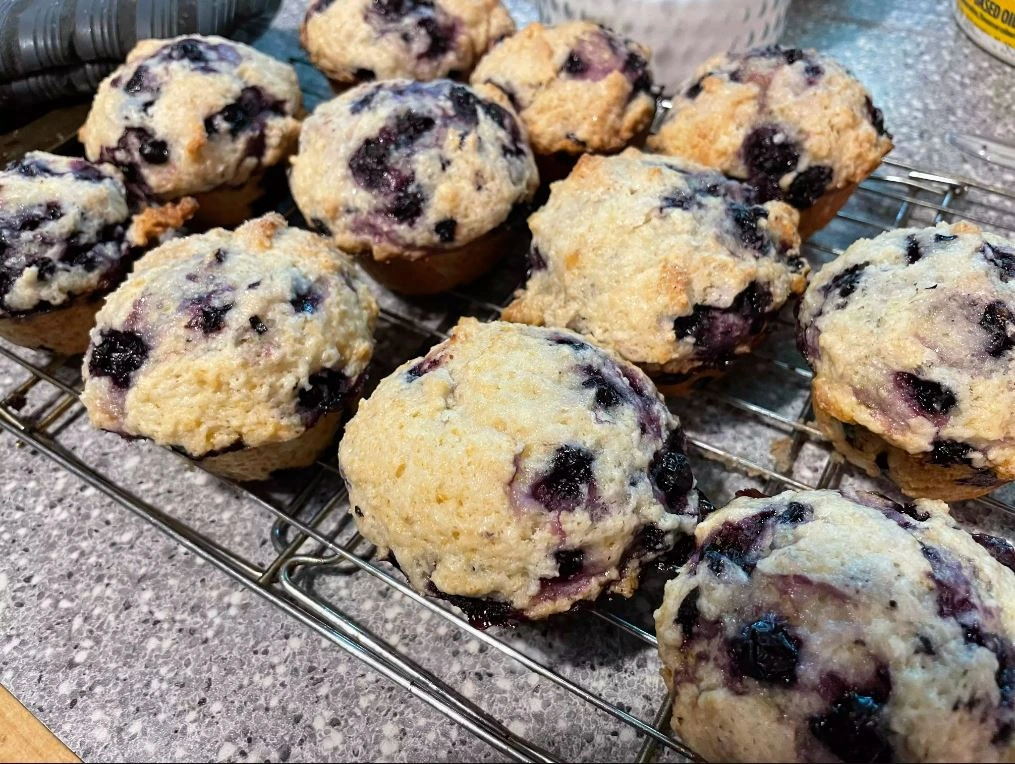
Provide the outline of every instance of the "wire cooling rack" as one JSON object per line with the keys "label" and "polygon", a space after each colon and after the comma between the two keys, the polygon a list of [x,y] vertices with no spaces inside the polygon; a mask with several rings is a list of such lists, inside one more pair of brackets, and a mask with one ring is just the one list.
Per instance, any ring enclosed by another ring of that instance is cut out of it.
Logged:
{"label": "wire cooling rack", "polygon": [[[332,456],[311,468],[262,484],[235,485],[209,476],[210,491],[228,492],[242,501],[245,527],[259,539],[222,538],[207,516],[183,515],[158,497],[133,490],[134,475],[91,463],[74,432],[83,425],[78,361],[0,344],[0,363],[17,381],[0,392],[0,428],[144,519],[189,550],[490,745],[492,757],[526,761],[558,761],[576,756],[568,731],[593,736],[591,746],[579,749],[596,757],[635,760],[695,758],[693,753],[670,733],[651,620],[664,576],[648,574],[638,595],[630,601],[603,601],[583,611],[542,624],[479,631],[468,624],[453,607],[418,596],[388,564],[371,561],[372,549],[350,523],[346,494]],[[794,348],[791,312],[786,310],[763,348],[692,398],[669,401],[686,426],[699,484],[717,505],[726,502],[738,488],[756,487],[766,491],[873,484],[890,494],[892,487],[860,476],[833,454],[811,422],[809,372]],[[1015,194],[967,180],[888,161],[857,193],[837,219],[804,247],[815,268],[853,241],[896,227],[965,219],[996,231],[1015,234]],[[521,255],[508,258],[498,272],[470,287],[436,299],[408,302],[384,293],[371,386],[400,363],[441,340],[462,314],[493,320],[525,274]],[[489,708],[475,698],[472,658],[495,663],[519,704],[539,688],[568,704],[556,715],[571,719],[563,732],[548,723],[516,724],[522,711],[511,704],[512,693],[499,693]],[[1015,506],[999,494],[954,508],[961,520],[993,525],[1012,536]],[[575,656],[592,641],[621,644],[612,658],[588,669]],[[393,630],[390,621],[362,605],[379,597],[398,603],[409,629]],[[150,469],[181,470],[182,456],[149,447]],[[468,638],[476,650],[445,652],[447,643]],[[298,222],[290,201],[279,209]]]}

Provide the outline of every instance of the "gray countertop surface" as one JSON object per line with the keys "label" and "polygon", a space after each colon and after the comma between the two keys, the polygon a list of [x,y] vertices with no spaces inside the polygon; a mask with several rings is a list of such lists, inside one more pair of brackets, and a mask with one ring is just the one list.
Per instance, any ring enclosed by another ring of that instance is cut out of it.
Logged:
{"label": "gray countertop surface", "polygon": [[[495,752],[445,718],[244,589],[37,452],[0,433],[0,680],[85,760],[117,760],[496,759]],[[1011,175],[960,155],[944,141],[951,129],[1015,141],[1015,71],[974,46],[953,23],[949,0],[795,0],[783,41],[822,49],[843,61],[870,87],[896,138],[896,159],[1011,187]],[[512,728],[566,758],[632,758],[639,748],[633,732],[538,681],[479,642],[360,575],[322,582],[326,595],[500,717]],[[252,510],[244,497],[165,452],[93,432],[80,417],[65,426],[60,439],[127,487],[261,561],[270,558],[267,517]],[[663,694],[653,652],[589,621],[565,618],[558,626],[521,628],[503,636],[648,719]],[[260,46],[298,56],[296,31],[302,3],[287,2]],[[0,391],[26,376],[11,363],[1,363]],[[297,60],[306,89],[321,91],[321,78]],[[523,22],[534,17],[530,4],[519,0],[508,3]],[[712,489],[721,496],[731,486],[711,476]]]}

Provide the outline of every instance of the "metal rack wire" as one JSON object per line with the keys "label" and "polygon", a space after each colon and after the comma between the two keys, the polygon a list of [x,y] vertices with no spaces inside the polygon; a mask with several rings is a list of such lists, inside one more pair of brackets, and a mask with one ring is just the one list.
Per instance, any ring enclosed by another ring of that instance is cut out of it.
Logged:
{"label": "metal rack wire", "polygon": [[[250,512],[262,517],[272,545],[271,559],[259,561],[100,472],[64,440],[70,424],[81,415],[77,361],[24,350],[0,343],[0,361],[16,371],[20,381],[0,391],[0,428],[39,451],[59,466],[158,528],[169,537],[490,745],[497,754],[517,761],[557,761],[562,753],[549,749],[551,736],[524,735],[511,729],[510,718],[481,707],[463,691],[463,676],[425,666],[425,655],[397,645],[355,611],[357,599],[332,585],[339,579],[398,593],[414,610],[470,637],[505,661],[597,713],[601,728],[633,730],[635,743],[621,755],[641,761],[672,756],[693,758],[693,753],[669,733],[667,702],[651,714],[633,712],[632,706],[575,680],[564,667],[533,653],[524,642],[528,632],[473,629],[452,607],[420,597],[388,565],[371,561],[372,550],[350,522],[345,492],[335,463],[323,460],[290,483],[236,486]],[[739,364],[725,379],[703,390],[692,408],[678,399],[671,403],[684,420],[702,487],[720,503],[736,489],[753,485],[770,492],[791,488],[834,487],[845,481],[864,481],[831,452],[810,422],[809,374],[792,344],[792,324],[788,312],[778,323],[769,342],[754,357]],[[1015,196],[1004,190],[891,161],[863,185],[837,220],[805,247],[814,265],[835,256],[854,239],[906,224],[920,225],[963,218],[995,230],[1015,233]],[[440,340],[461,314],[494,319],[520,276],[517,264],[508,263],[500,275],[450,295],[439,308],[385,298],[378,345],[385,350],[373,379]],[[644,616],[656,603],[647,590],[639,603],[600,603],[582,615],[622,634],[639,654],[649,656],[649,674],[658,672],[650,620]],[[976,502],[980,510],[1015,516],[1015,506],[997,495]],[[181,459],[167,450],[159,458]]]}

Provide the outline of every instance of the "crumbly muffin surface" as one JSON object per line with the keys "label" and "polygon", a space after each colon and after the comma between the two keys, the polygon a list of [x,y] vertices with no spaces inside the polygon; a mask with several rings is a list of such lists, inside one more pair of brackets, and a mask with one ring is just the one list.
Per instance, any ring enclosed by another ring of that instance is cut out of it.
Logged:
{"label": "crumbly muffin surface", "polygon": [[537,154],[601,152],[606,153],[620,150],[649,127],[655,111],[648,49],[596,24],[583,20],[550,27],[535,22],[499,44],[480,61],[471,78],[471,83],[495,86],[521,116]]}
{"label": "crumbly muffin surface", "polygon": [[489,99],[487,94],[445,79],[426,83],[396,80],[362,85],[322,105],[306,121],[290,179],[293,195],[303,215],[323,233],[330,233],[346,251],[371,253],[377,261],[392,257],[416,258],[469,243],[504,223],[516,207],[531,199],[538,185],[538,172],[523,129],[512,112]]}
{"label": "crumbly muffin surface", "polygon": [[1003,481],[1015,478],[1015,352],[1015,288],[1015,243],[982,231],[968,222],[923,229],[901,229],[854,243],[844,254],[817,272],[801,303],[799,314],[799,345],[815,372],[813,385],[815,406],[844,424],[860,426],[907,453],[925,455],[930,467],[968,466],[964,480]]}
{"label": "crumbly muffin surface", "polygon": [[516,616],[542,618],[609,590],[630,596],[642,565],[671,549],[679,535],[690,533],[698,517],[698,500],[679,425],[642,372],[567,332],[496,322],[485,324],[464,318],[448,340],[385,378],[347,426],[338,457],[359,531],[400,567],[416,590],[449,599],[475,618],[492,622]]}
{"label": "crumbly muffin surface", "polygon": [[108,164],[96,165],[83,160],[39,152],[31,152],[0,170],[0,317],[12,317],[63,306],[76,297],[104,291],[124,273],[130,246],[127,237],[131,222],[123,179],[119,172]]}
{"label": "crumbly muffin surface", "polygon": [[140,40],[123,65],[101,82],[90,112],[79,134],[89,159],[116,164],[123,172],[131,189],[140,195],[158,199],[173,199],[222,187],[241,186],[260,169],[278,163],[294,149],[299,132],[301,93],[294,68],[243,44],[218,37],[193,35],[166,40]]}
{"label": "crumbly muffin surface", "polygon": [[568,328],[586,335],[654,373],[685,374],[703,367],[722,367],[730,358],[749,349],[769,318],[791,295],[804,289],[808,267],[799,252],[795,210],[781,203],[753,204],[754,189],[691,162],[628,150],[616,157],[583,156],[570,178],[553,185],[549,202],[529,219],[533,235],[530,279],[503,315],[508,320]]}
{"label": "crumbly muffin surface", "polygon": [[893,146],[881,111],[874,106],[867,90],[836,61],[815,51],[772,46],[739,55],[718,56],[703,64],[693,79],[673,99],[673,105],[658,133],[649,138],[648,147],[661,153],[682,156],[718,170],[731,177],[748,180],[772,199],[782,199],[802,210],[811,207],[824,193],[860,182],[875,169]]}
{"label": "crumbly muffin surface", "polygon": [[673,728],[698,754],[711,761],[1011,761],[1015,754],[1015,644],[1015,548],[1004,539],[962,531],[940,502],[921,500],[903,506],[869,493],[850,499],[835,491],[786,492],[771,498],[738,498],[696,527],[697,550],[666,588],[664,602],[655,615],[665,680],[674,691]]}
{"label": "crumbly muffin surface", "polygon": [[512,18],[499,0],[313,0],[308,7],[301,29],[301,41],[314,63],[334,82],[348,84],[379,79],[405,78],[424,81],[445,77],[465,77],[489,47],[515,30]]}
{"label": "crumbly muffin surface", "polygon": [[323,416],[340,408],[355,388],[372,354],[376,305],[356,266],[325,238],[287,226],[281,217],[273,214],[248,222],[234,232],[221,229],[169,242],[143,256],[126,282],[110,296],[98,316],[84,364],[85,389],[81,397],[95,426],[131,437],[145,437],[195,457],[289,441],[303,434]]}

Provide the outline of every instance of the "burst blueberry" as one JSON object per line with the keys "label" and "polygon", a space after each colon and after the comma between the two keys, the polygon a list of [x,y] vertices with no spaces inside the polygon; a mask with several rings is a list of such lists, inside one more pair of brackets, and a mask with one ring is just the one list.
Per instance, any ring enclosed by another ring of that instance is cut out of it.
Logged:
{"label": "burst blueberry", "polygon": [[586,72],[588,68],[587,64],[577,52],[571,51],[567,57],[563,66],[563,71],[568,74],[573,76],[577,76]]}
{"label": "burst blueberry", "polygon": [[214,135],[222,131],[228,132],[230,136],[234,137],[258,121],[261,116],[268,113],[283,114],[285,105],[280,101],[268,99],[261,88],[249,86],[242,90],[237,100],[225,106],[217,112],[205,118],[203,123],[207,135]]}
{"label": "burst blueberry", "polygon": [[1002,246],[984,242],[978,251],[985,257],[985,259],[999,270],[1001,281],[1005,283],[1015,278],[1015,250]]}
{"label": "burst blueberry", "polygon": [[737,202],[732,201],[728,202],[728,210],[733,222],[734,229],[741,244],[749,249],[760,252],[765,250],[769,242],[765,234],[760,228],[760,221],[768,218],[769,213],[764,207],[756,205],[748,205]]}
{"label": "burst blueberry", "polygon": [[920,260],[923,256],[920,244],[915,234],[911,234],[906,237],[905,244],[905,257],[908,264],[914,264]]}
{"label": "burst blueberry", "polygon": [[584,552],[580,550],[560,550],[554,553],[554,558],[558,568],[557,578],[560,580],[567,580],[572,578],[582,571],[584,563]]}
{"label": "burst blueberry", "polygon": [[999,357],[1015,346],[1015,316],[1003,301],[998,300],[987,305],[978,325],[988,333],[988,340],[986,346],[987,353],[994,358]]}
{"label": "burst blueberry", "polygon": [[290,302],[293,308],[296,313],[309,314],[315,313],[322,299],[321,295],[311,287],[305,288],[297,289]]}
{"label": "burst blueberry", "polygon": [[150,164],[159,165],[169,162],[169,150],[167,142],[159,139],[150,138],[142,141],[139,145],[138,152],[141,158]]}
{"label": "burst blueberry", "polygon": [[398,191],[390,203],[385,209],[385,213],[396,221],[403,224],[410,224],[414,222],[422,215],[424,202],[422,190],[416,185],[410,188]]}
{"label": "burst blueberry", "polygon": [[869,120],[879,136],[890,136],[885,127],[883,113],[881,109],[875,107],[869,96],[865,98],[865,106]]}
{"label": "burst blueberry", "polygon": [[194,313],[187,323],[188,328],[201,330],[203,334],[208,335],[219,332],[224,326],[226,316],[235,306],[231,303],[225,305],[217,306],[205,303],[203,297],[193,303]]}
{"label": "burst blueberry", "polygon": [[728,647],[732,662],[740,673],[763,683],[789,687],[795,684],[801,641],[788,627],[784,620],[772,614],[767,615],[745,626],[730,640]]}
{"label": "burst blueberry", "polygon": [[884,735],[884,724],[882,716],[883,704],[871,696],[854,691],[848,691],[839,697],[824,714],[811,717],[809,723],[810,732],[834,755],[846,762],[893,762],[893,752]]}
{"label": "burst blueberry", "polygon": [[799,502],[793,501],[788,503],[786,508],[779,516],[779,522],[792,525],[801,524],[810,521],[813,517],[813,508],[809,505]]}
{"label": "burst blueberry", "polygon": [[134,94],[150,91],[152,87],[147,83],[148,67],[141,65],[137,67],[132,75],[124,85],[124,90],[129,93]]}
{"label": "burst blueberry", "polygon": [[851,266],[836,275],[823,289],[825,295],[837,294],[839,298],[844,299],[855,292],[862,278],[864,271],[870,266],[869,262],[863,262]]}
{"label": "burst blueberry", "polygon": [[142,337],[137,332],[113,330],[102,330],[98,344],[93,345],[88,365],[89,373],[92,377],[108,377],[114,386],[121,389],[129,387],[133,374],[143,366],[148,357],[149,347]]}
{"label": "burst blueberry", "polygon": [[309,376],[307,387],[301,387],[298,393],[299,406],[306,411],[317,413],[332,412],[340,410],[344,404],[351,386],[349,378],[341,371],[333,369],[324,369]]}
{"label": "burst blueberry", "polygon": [[963,464],[967,465],[971,464],[970,456],[974,449],[970,445],[952,440],[946,439],[935,439],[933,443],[929,461],[934,464],[942,466],[950,466]]}
{"label": "burst blueberry", "polygon": [[624,399],[624,393],[614,381],[610,380],[602,370],[590,365],[581,368],[581,372],[584,377],[581,388],[594,391],[594,403],[597,407],[608,409],[620,404]]}
{"label": "burst blueberry", "polygon": [[443,14],[438,15],[426,15],[417,21],[417,28],[423,32],[427,39],[427,43],[420,57],[426,59],[437,59],[447,54],[453,48],[453,39],[455,32],[455,25],[453,21],[446,21],[442,19]]}
{"label": "burst blueberry", "polygon": [[683,432],[678,429],[670,433],[665,443],[654,456],[649,468],[649,476],[653,485],[663,497],[664,503],[668,509],[680,511],[687,503],[687,495],[694,486],[694,480],[689,460],[684,452],[685,440]]}
{"label": "burst blueberry", "polygon": [[678,608],[675,620],[677,624],[681,626],[683,640],[685,643],[691,638],[700,618],[698,603],[700,592],[699,588],[695,587],[685,597]]}
{"label": "burst blueberry", "polygon": [[172,60],[184,60],[193,63],[207,63],[208,59],[205,52],[203,43],[197,40],[188,38],[173,43],[166,51],[166,55]]}
{"label": "burst blueberry", "polygon": [[419,9],[429,9],[434,7],[434,0],[373,0],[371,4],[370,10],[375,13],[385,18],[392,20],[397,20]]}
{"label": "burst blueberry", "polygon": [[258,315],[252,315],[249,319],[249,323],[251,327],[258,335],[262,335],[268,332],[268,328]]}
{"label": "burst blueberry", "polygon": [[1015,572],[1015,547],[1010,542],[1003,538],[983,533],[973,533],[972,536],[977,543],[989,552],[994,559],[1006,567]]}
{"label": "burst blueberry", "polygon": [[557,448],[552,459],[549,472],[533,484],[532,489],[532,496],[549,511],[558,512],[569,512],[578,508],[587,494],[591,494],[594,479],[592,468],[594,457],[588,450],[580,447],[565,445]]}
{"label": "burst blueberry", "polygon": [[954,393],[942,384],[933,380],[923,378],[908,372],[897,372],[893,378],[895,384],[908,402],[926,416],[933,418],[945,417],[957,405],[957,399]]}
{"label": "burst blueberry", "polygon": [[743,142],[743,155],[744,161],[751,173],[770,176],[777,178],[795,169],[799,159],[799,152],[797,147],[779,127],[772,125],[766,125],[754,129]]}
{"label": "burst blueberry", "polygon": [[749,575],[753,572],[758,560],[758,546],[768,524],[775,515],[775,510],[764,510],[739,521],[725,523],[712,533],[702,546],[700,556],[707,564],[711,571],[717,575],[721,574],[727,562],[737,566]]}
{"label": "burst blueberry", "polygon": [[832,168],[824,165],[814,165],[797,174],[791,183],[786,193],[786,201],[798,209],[807,209],[813,206],[818,199],[824,194],[833,176]]}
{"label": "burst blueberry", "polygon": [[674,330],[678,339],[693,338],[695,342],[695,355],[724,364],[739,346],[764,329],[766,312],[771,303],[771,296],[767,289],[754,283],[739,294],[727,309],[710,306],[695,306],[691,315],[678,318],[674,321]]}
{"label": "burst blueberry", "polygon": [[445,594],[433,588],[431,594],[446,601],[462,610],[467,620],[472,627],[482,630],[495,626],[504,624],[519,616],[509,603],[500,602],[488,599]]}
{"label": "burst blueberry", "polygon": [[434,227],[435,232],[442,243],[450,243],[454,241],[457,227],[457,221],[453,218],[447,218],[436,223]]}

